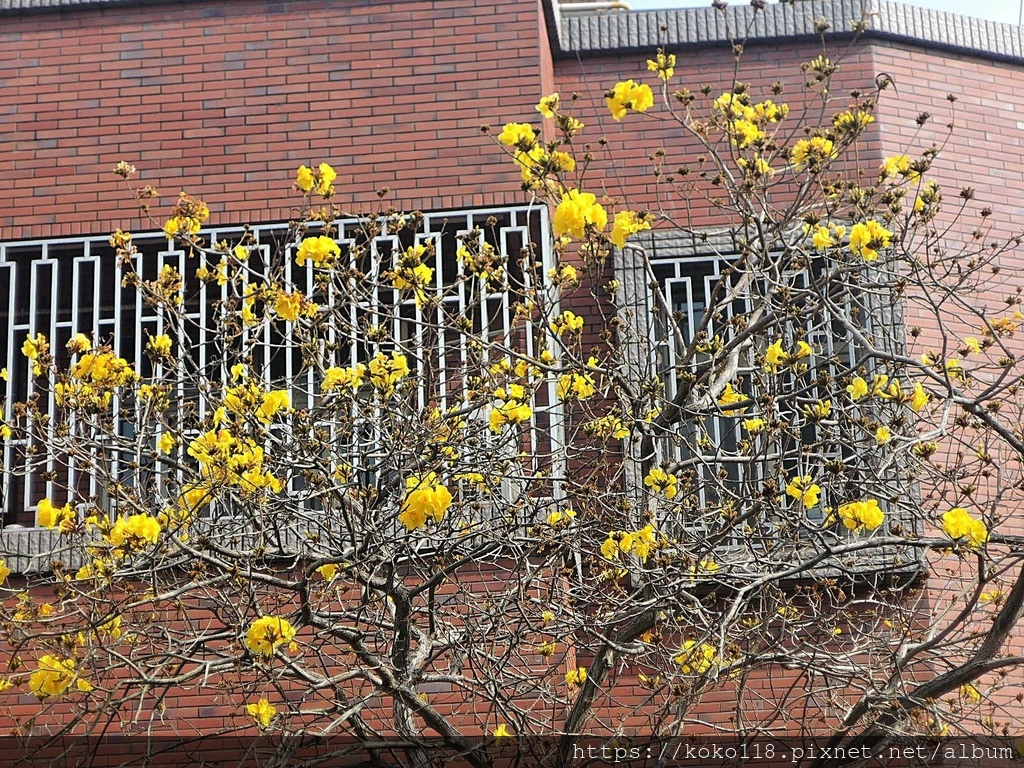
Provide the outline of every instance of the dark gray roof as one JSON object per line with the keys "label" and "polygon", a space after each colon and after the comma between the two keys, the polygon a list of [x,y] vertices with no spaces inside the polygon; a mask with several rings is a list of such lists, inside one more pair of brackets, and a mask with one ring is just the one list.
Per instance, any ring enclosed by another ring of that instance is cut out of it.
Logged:
{"label": "dark gray roof", "polygon": [[816,37],[815,20],[824,19],[830,23],[829,35],[851,35],[855,21],[865,21],[867,37],[885,38],[999,59],[1021,61],[1024,57],[1024,35],[1021,26],[1001,23],[884,0],[799,0],[768,5],[764,11],[757,12],[747,3],[730,4],[725,13],[711,8],[632,12],[620,11],[562,15],[558,28],[559,52],[563,55],[599,55],[621,50],[651,50],[661,45],[674,50],[686,47],[713,45],[744,39],[755,42]]}
{"label": "dark gray roof", "polygon": [[[746,3],[731,4],[725,13],[709,8],[632,12],[605,12],[565,15],[558,20],[557,0],[546,0],[549,17],[558,33],[552,35],[559,55],[599,55],[621,50],[651,50],[662,44],[673,49],[719,44],[742,38],[755,42],[815,37],[814,21],[824,18],[831,24],[830,34],[850,35],[854,21],[866,22],[866,36],[896,40],[1004,60],[1024,61],[1024,28],[887,0],[801,0],[768,5],[764,11],[756,12]],[[60,11],[165,2],[183,2],[187,0],[0,0],[0,13]]]}

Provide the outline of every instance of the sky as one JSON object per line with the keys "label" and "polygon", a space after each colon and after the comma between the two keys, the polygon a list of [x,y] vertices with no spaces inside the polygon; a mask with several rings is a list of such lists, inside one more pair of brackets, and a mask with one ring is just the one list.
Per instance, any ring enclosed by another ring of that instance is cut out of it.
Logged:
{"label": "sky", "polygon": [[[900,0],[904,3],[974,16],[990,20],[1015,24],[1019,22],[1021,5],[1024,0],[985,0],[969,2],[965,0]],[[647,10],[671,8],[704,7],[710,6],[710,0],[627,0],[633,10]],[[732,4],[747,4],[742,0],[733,0]]]}

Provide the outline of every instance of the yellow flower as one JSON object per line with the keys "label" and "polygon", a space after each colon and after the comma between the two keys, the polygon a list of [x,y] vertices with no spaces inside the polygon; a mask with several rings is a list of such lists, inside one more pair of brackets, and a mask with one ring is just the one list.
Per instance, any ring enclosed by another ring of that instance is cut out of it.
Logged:
{"label": "yellow flower", "polygon": [[609,560],[614,560],[618,558],[619,554],[619,550],[618,541],[610,535],[602,544],[600,549],[602,556]]}
{"label": "yellow flower", "polygon": [[665,54],[663,49],[658,49],[655,60],[647,60],[648,71],[658,72],[658,76],[663,82],[668,82],[674,74],[674,70],[676,63],[676,54]]}
{"label": "yellow flower", "polygon": [[[46,654],[39,659],[36,670],[29,676],[29,686],[31,690],[38,698],[43,699],[62,695],[69,689],[76,676],[76,663],[74,659],[62,659]],[[83,690],[80,686],[79,690]]]}
{"label": "yellow flower", "polygon": [[678,478],[674,475],[669,474],[659,467],[653,467],[644,479],[644,485],[650,488],[654,493],[663,493],[667,499],[672,499],[678,494]]}
{"label": "yellow flower", "polygon": [[877,221],[872,219],[865,222],[854,224],[850,232],[850,248],[853,253],[860,256],[867,262],[878,260],[878,250],[889,246],[893,233]]}
{"label": "yellow flower", "polygon": [[77,517],[69,503],[57,509],[48,498],[44,498],[37,504],[37,520],[39,525],[50,530],[59,526],[62,532],[69,531]]}
{"label": "yellow flower", "polygon": [[870,113],[859,110],[854,111],[848,109],[836,115],[833,119],[833,126],[839,131],[851,133],[858,133],[876,120]]}
{"label": "yellow flower", "polygon": [[158,440],[157,443],[158,449],[163,453],[169,455],[174,449],[177,444],[177,442],[173,435],[169,432],[164,432]]}
{"label": "yellow flower", "polygon": [[822,137],[813,137],[809,139],[800,139],[793,146],[791,152],[791,159],[795,166],[807,165],[813,171],[833,156],[835,150],[833,141]]}
{"label": "yellow flower", "polygon": [[109,541],[116,547],[123,547],[127,549],[138,549],[147,544],[153,544],[158,540],[161,530],[160,522],[156,518],[146,514],[137,514],[132,516],[118,518],[108,534]]}
{"label": "yellow flower", "polygon": [[295,186],[301,191],[308,194],[313,188],[315,184],[314,174],[311,168],[304,165],[300,165],[296,173]]}
{"label": "yellow flower", "polygon": [[[731,384],[727,384],[717,401],[718,405],[723,408],[738,402],[749,400],[746,395],[734,391]],[[727,416],[731,416],[736,414],[738,410],[732,409],[723,410],[723,414]]]}
{"label": "yellow flower", "polygon": [[563,195],[561,200],[557,206],[552,221],[553,230],[556,237],[565,235],[579,239],[584,237],[587,227],[591,227],[600,232],[604,230],[608,222],[607,214],[603,207],[597,203],[597,197],[592,193],[582,192],[577,189],[569,189]]}
{"label": "yellow flower", "polygon": [[918,412],[928,404],[930,397],[924,390],[922,384],[919,383],[915,384],[913,395],[910,401],[911,408],[916,412]]}
{"label": "yellow flower", "polygon": [[545,118],[553,118],[559,106],[559,93],[553,93],[547,96],[542,97],[536,106],[536,110]]}
{"label": "yellow flower", "polygon": [[70,355],[87,352],[91,350],[92,346],[90,338],[83,333],[78,333],[67,342],[66,348]]}
{"label": "yellow flower", "polygon": [[551,331],[556,334],[560,335],[564,334],[581,333],[584,326],[584,319],[571,311],[567,310],[559,314],[549,325]]}
{"label": "yellow flower", "polygon": [[31,361],[36,361],[40,355],[45,354],[48,350],[48,344],[45,336],[38,332],[35,337],[27,336],[21,348],[22,354]]}
{"label": "yellow flower", "polygon": [[279,617],[265,615],[252,622],[246,634],[245,645],[254,654],[265,657],[273,656],[279,648],[286,644],[291,644],[297,632],[287,620]]}
{"label": "yellow flower", "polygon": [[964,347],[967,352],[974,353],[981,353],[981,347],[979,341],[973,337],[968,337],[964,339]]}
{"label": "yellow flower", "polygon": [[528,150],[533,146],[536,141],[536,134],[534,130],[530,125],[523,123],[506,123],[498,137],[498,141],[505,146],[518,147],[524,150]]}
{"label": "yellow flower", "polygon": [[868,394],[869,390],[867,382],[861,376],[856,376],[847,388],[847,392],[849,393],[852,400],[856,401],[862,398]]}
{"label": "yellow flower", "polygon": [[409,531],[422,527],[429,516],[436,522],[440,522],[452,503],[452,495],[445,485],[441,484],[433,471],[421,477],[409,477],[406,482],[406,495],[399,518]]}
{"label": "yellow flower", "polygon": [[538,644],[537,650],[540,655],[544,657],[548,657],[554,654],[557,650],[557,642],[550,640]]}
{"label": "yellow flower", "polygon": [[114,640],[118,639],[123,635],[122,624],[122,616],[118,615],[100,625],[97,629],[99,634]]}
{"label": "yellow flower", "polygon": [[875,499],[852,502],[840,506],[838,510],[839,517],[844,526],[850,530],[858,530],[863,529],[874,530],[881,526],[884,521],[884,514]]}
{"label": "yellow flower", "polygon": [[575,372],[560,376],[556,386],[556,396],[561,400],[567,400],[571,399],[584,400],[594,395],[596,391],[596,385],[592,376],[588,374]]}
{"label": "yellow flower", "polygon": [[368,368],[370,383],[386,397],[390,397],[393,393],[397,384],[409,374],[410,370],[406,356],[397,352],[392,352],[390,359],[382,353],[378,352],[370,362]]}
{"label": "yellow flower", "polygon": [[624,248],[628,237],[640,231],[652,229],[646,215],[640,215],[631,211],[621,211],[615,215],[613,226],[610,236],[611,242],[619,248]]}
{"label": "yellow flower", "polygon": [[959,692],[960,697],[966,701],[973,703],[979,703],[982,699],[982,695],[978,689],[973,685],[970,684],[960,685]]}
{"label": "yellow flower", "polygon": [[767,423],[763,418],[753,418],[742,421],[742,427],[752,434],[757,434],[765,430]]}
{"label": "yellow flower", "polygon": [[155,336],[151,336],[147,345],[147,351],[152,358],[167,358],[170,354],[172,343],[170,337],[165,334],[160,334]]}
{"label": "yellow flower", "polygon": [[11,572],[4,559],[0,558],[0,584],[5,583],[7,579]]}
{"label": "yellow flower", "polygon": [[833,237],[828,227],[824,226],[819,226],[815,231],[812,237],[812,245],[818,250],[824,250],[827,248],[835,246],[836,242]]}
{"label": "yellow flower", "polygon": [[882,179],[892,178],[899,175],[904,175],[911,179],[918,176],[910,171],[911,161],[909,157],[903,154],[885,158],[880,168],[879,175]]}
{"label": "yellow flower", "polygon": [[296,322],[301,312],[304,298],[301,293],[278,293],[274,307],[276,314],[282,319],[289,322]]}
{"label": "yellow flower", "polygon": [[333,563],[328,563],[316,569],[319,574],[323,577],[325,581],[329,581],[333,580],[337,573],[338,569],[338,565]]}
{"label": "yellow flower", "polygon": [[699,675],[704,674],[717,664],[717,651],[715,647],[707,643],[698,643],[692,640],[687,640],[683,644],[679,654],[674,657],[675,663],[680,666],[681,670],[684,674],[692,674]]}
{"label": "yellow flower", "polygon": [[789,351],[783,350],[782,339],[774,341],[765,351],[765,370],[771,373],[776,373],[785,367],[793,367],[799,372],[806,369],[806,364],[798,365],[797,362],[813,355],[813,349],[806,341],[798,341],[795,347]]}
{"label": "yellow flower", "polygon": [[566,684],[570,687],[582,686],[587,681],[587,671],[585,667],[577,667],[566,672],[565,677]]}
{"label": "yellow flower", "polygon": [[337,174],[330,164],[323,162],[318,165],[319,179],[316,189],[317,193],[326,198],[332,196],[334,192],[333,181],[337,178]]}
{"label": "yellow flower", "polygon": [[267,698],[261,698],[255,703],[251,703],[246,706],[247,713],[261,730],[268,728],[271,722],[276,715],[277,711],[275,706],[270,703]]}
{"label": "yellow flower", "polygon": [[493,735],[495,739],[514,738],[514,733],[509,730],[507,724],[501,723],[493,730]]}
{"label": "yellow flower", "polygon": [[316,268],[329,268],[341,254],[340,248],[336,242],[329,237],[323,235],[304,238],[300,244],[296,256],[296,262],[300,267],[304,267],[308,259]]}
{"label": "yellow flower", "polygon": [[643,113],[654,104],[653,92],[647,84],[639,84],[631,79],[617,83],[606,95],[606,103],[613,117],[617,121],[621,120],[630,108],[637,112]]}
{"label": "yellow flower", "polygon": [[813,483],[811,476],[797,476],[791,479],[786,489],[786,494],[801,502],[806,509],[810,509],[818,505],[821,489],[817,484]]}
{"label": "yellow flower", "polygon": [[942,516],[942,529],[952,540],[963,539],[970,549],[980,549],[986,542],[988,538],[988,530],[983,521],[971,517],[967,509],[958,507],[950,510]]}
{"label": "yellow flower", "polygon": [[875,439],[880,444],[884,444],[890,441],[892,436],[889,427],[882,425],[877,428],[875,435]]}
{"label": "yellow flower", "polygon": [[328,393],[340,387],[347,387],[354,392],[363,384],[367,370],[365,364],[359,363],[357,365],[349,368],[331,367],[326,370],[322,387],[323,393]]}

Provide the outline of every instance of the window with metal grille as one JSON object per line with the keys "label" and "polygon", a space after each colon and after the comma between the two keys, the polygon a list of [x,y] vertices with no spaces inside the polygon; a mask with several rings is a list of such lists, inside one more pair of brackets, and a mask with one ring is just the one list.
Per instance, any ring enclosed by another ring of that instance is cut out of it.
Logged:
{"label": "window with metal grille", "polygon": [[[668,466],[693,493],[686,505],[665,505],[673,510],[686,509],[685,519],[661,519],[667,530],[691,540],[706,538],[716,546],[750,546],[751,541],[778,539],[781,531],[791,527],[794,516],[777,513],[797,503],[784,493],[790,478],[811,475],[828,488],[820,503],[806,512],[806,530],[788,532],[796,538],[822,536],[826,506],[867,494],[878,497],[888,513],[900,515],[889,501],[904,491],[879,481],[870,456],[851,448],[865,443],[863,430],[833,421],[819,428],[803,417],[803,409],[836,392],[836,382],[884,370],[862,353],[847,325],[852,320],[880,348],[904,343],[899,308],[890,300],[887,287],[866,282],[839,297],[840,312],[794,313],[792,321],[773,324],[767,333],[751,333],[728,374],[731,384],[755,403],[741,412],[713,402],[690,406],[670,425],[656,431],[645,452],[637,445],[630,458],[629,482],[641,490],[640,464],[645,461]],[[638,380],[660,382],[659,403],[665,407],[687,393],[691,376],[711,359],[694,340],[713,346],[717,337],[728,340],[757,320],[759,308],[788,290],[797,302],[814,298],[814,291],[829,281],[821,280],[823,264],[812,262],[766,276],[745,274],[732,235],[700,235],[664,230],[640,238],[617,255],[616,276],[620,281],[623,356]],[[788,350],[803,340],[815,351],[804,368],[764,377],[765,352],[775,340]],[[742,422],[758,415],[769,402],[776,418],[798,428],[773,430],[770,436],[750,433]],[[737,515],[743,523],[716,539],[723,515]],[[842,472],[830,474],[828,468],[842,463]]]}
{"label": "window with metal grille", "polygon": [[[171,403],[187,404],[201,420],[214,408],[204,389],[228,382],[234,353],[243,348],[252,371],[268,389],[288,384],[294,410],[309,408],[320,395],[320,375],[303,361],[305,340],[291,322],[242,327],[233,340],[217,335],[218,313],[240,301],[237,285],[196,277],[197,268],[205,266],[201,255],[156,234],[135,236],[134,268],[141,280],[155,280],[165,265],[173,266],[185,279],[180,292],[182,322],[171,328],[159,310],[146,304],[133,286],[126,284],[107,236],[0,243],[0,295],[8,297],[0,313],[0,364],[8,371],[2,416],[8,422],[16,403],[36,399],[48,419],[31,429],[18,431],[3,444],[3,524],[9,529],[35,525],[35,507],[43,497],[60,504],[75,497],[105,506],[106,490],[89,466],[105,466],[108,475],[145,496],[166,481],[168,468],[152,458],[152,448],[133,440],[137,425],[117,414],[130,412],[130,404],[112,401],[117,438],[94,446],[87,462],[75,462],[46,449],[55,430],[68,428],[68,416],[59,413],[51,381],[34,375],[20,348],[27,336],[46,335],[58,369],[66,371],[71,359],[64,346],[80,331],[132,363],[145,380],[154,375],[154,365],[144,353],[148,336],[166,332],[196,372],[188,381],[174,381]],[[409,364],[421,375],[409,407],[445,409],[460,402],[469,379],[489,363],[488,345],[535,355],[548,329],[535,317],[516,315],[516,297],[533,289],[552,264],[544,208],[514,208],[437,212],[409,217],[402,227],[390,221],[370,238],[363,219],[332,221],[332,235],[342,250],[340,268],[379,274],[393,267],[399,254],[411,245],[432,243],[431,267],[438,300],[420,305],[413,297],[386,286],[353,298],[328,294],[320,299],[341,305],[317,351],[324,366],[348,367],[399,347],[416,351]],[[207,243],[244,243],[248,251],[245,284],[256,283],[276,264],[296,291],[311,292],[318,286],[313,264],[297,265],[292,250],[296,232],[285,224],[213,229],[200,233]],[[523,431],[523,455],[534,457],[532,471],[550,470],[563,427],[553,381],[543,383],[532,397],[533,418]],[[352,458],[353,469],[370,477],[375,471],[379,417],[365,412],[344,425],[325,423]],[[501,287],[467,277],[456,253],[468,238],[487,243],[505,258],[505,278]],[[317,500],[305,496],[300,474],[290,479],[287,494],[313,506]],[[374,341],[365,332],[371,326],[386,326],[386,340]],[[490,455],[485,428],[478,442],[466,448]],[[471,348],[467,335],[482,341],[480,349]],[[274,429],[287,433],[287,419]]]}

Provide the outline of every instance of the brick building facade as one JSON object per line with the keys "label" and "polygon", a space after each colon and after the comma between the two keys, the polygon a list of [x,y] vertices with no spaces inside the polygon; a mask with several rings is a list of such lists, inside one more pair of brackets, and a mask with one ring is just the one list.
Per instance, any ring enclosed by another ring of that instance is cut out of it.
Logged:
{"label": "brick building facade", "polygon": [[[379,191],[397,209],[442,212],[511,210],[527,203],[519,172],[481,126],[533,120],[539,95],[579,93],[575,108],[591,140],[604,135],[608,148],[594,149],[605,163],[592,189],[696,230],[723,223],[708,199],[673,199],[651,175],[649,154],[664,147],[670,162],[689,162],[702,151],[694,140],[681,138],[673,123],[648,120],[613,121],[604,105],[603,90],[622,78],[650,79],[646,61],[660,45],[677,55],[676,82],[718,93],[739,77],[761,94],[781,79],[788,94],[800,92],[800,65],[822,52],[816,19],[830,20],[829,48],[844,53],[833,91],[872,90],[880,72],[893,82],[878,104],[877,121],[858,144],[858,164],[870,168],[913,147],[943,146],[934,172],[951,188],[972,187],[975,206],[993,208],[991,236],[1014,233],[1024,208],[1024,121],[1024,35],[1022,29],[876,0],[812,0],[752,9],[566,13],[547,0],[380,2],[373,0],[256,0],[165,2],[38,0],[0,0],[0,184],[7,193],[0,215],[0,269],[14,262],[31,271],[32,260],[91,241],[94,255],[107,255],[106,236],[116,228],[154,232],[111,170],[122,159],[139,166],[143,181],[164,193],[164,204],[181,189],[204,197],[218,228],[284,223],[295,214],[286,189],[298,165],[329,160],[339,173],[335,185],[346,210],[357,216],[377,209]],[[167,716],[212,730],[235,723],[238,708],[206,693],[167,702]],[[15,308],[42,295],[34,272],[31,284],[5,277],[7,323],[20,335],[35,322]],[[9,490],[3,516],[15,551],[32,535],[34,498],[17,507]],[[619,698],[623,723],[639,732],[649,723],[640,684],[633,681]],[[0,709],[0,720],[28,716],[38,702],[24,692]],[[0,357],[15,371],[19,343],[12,332],[0,349]],[[938,344],[925,317],[908,316],[907,326],[922,326],[920,345]],[[51,319],[56,329],[64,283],[54,278]],[[746,36],[746,50],[736,70],[729,41]],[[852,25],[863,19],[865,30],[854,39]]]}

